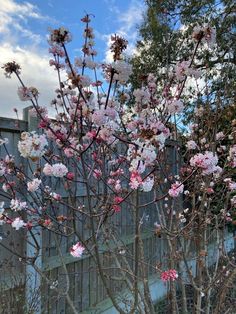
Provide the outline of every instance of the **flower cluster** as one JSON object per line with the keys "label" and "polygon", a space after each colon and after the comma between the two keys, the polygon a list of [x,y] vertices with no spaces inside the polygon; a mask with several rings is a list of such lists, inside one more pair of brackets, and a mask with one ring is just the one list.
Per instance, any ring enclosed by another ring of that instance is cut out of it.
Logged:
{"label": "flower cluster", "polygon": [[176,270],[174,269],[170,269],[161,273],[161,280],[164,282],[170,281],[174,281],[178,278],[178,274]]}
{"label": "flower cluster", "polygon": [[199,70],[195,69],[194,68],[190,66],[190,61],[182,61],[177,63],[175,68],[175,72],[177,80],[182,81],[188,76],[192,76],[197,79],[198,78],[199,78],[201,74]]}
{"label": "flower cluster", "polygon": [[167,110],[171,115],[181,113],[183,110],[184,106],[182,101],[180,100],[171,100],[173,101],[168,101],[167,106]]}
{"label": "flower cluster", "polygon": [[17,92],[19,97],[21,101],[28,101],[32,99],[34,97],[38,97],[39,93],[37,89],[34,87],[28,87],[30,88],[24,87],[19,87]]}
{"label": "flower cluster", "polygon": [[197,41],[203,40],[202,41],[202,42],[207,44],[210,48],[211,47],[215,44],[216,38],[216,29],[212,27],[207,24],[205,24],[202,26],[198,25],[194,27],[192,37]]}
{"label": "flower cluster", "polygon": [[171,185],[171,189],[169,189],[168,194],[172,197],[174,198],[179,196],[179,194],[183,193],[184,187],[184,185],[177,181]]}
{"label": "flower cluster", "polygon": [[211,152],[207,151],[204,154],[200,153],[197,154],[193,156],[190,160],[190,165],[193,167],[197,167],[201,169],[202,169],[202,173],[205,175],[210,175],[208,174],[216,173],[221,171],[221,167],[217,166],[218,161],[218,157]]}
{"label": "flower cluster", "polygon": [[34,191],[38,190],[39,187],[42,181],[39,179],[36,178],[32,180],[33,181],[27,183],[27,188],[29,192],[36,192]]}
{"label": "flower cluster", "polygon": [[92,120],[95,125],[100,126],[104,125],[108,126],[112,121],[116,120],[116,119],[118,115],[117,111],[113,108],[108,107],[110,108],[95,110],[94,113],[92,115]]}
{"label": "flower cluster", "polygon": [[116,212],[120,212],[121,208],[120,204],[123,202],[123,198],[118,196],[116,196],[115,198],[114,196],[114,201],[112,202],[114,202],[112,206],[112,209]]}
{"label": "flower cluster", "polygon": [[63,27],[59,27],[61,28],[51,30],[49,38],[49,42],[52,46],[54,44],[62,45],[66,43],[71,41],[72,39],[71,33],[65,28]]}
{"label": "flower cluster", "polygon": [[76,57],[75,60],[75,66],[79,67],[80,68],[87,67],[87,68],[92,70],[97,68],[98,66],[98,64],[90,57],[86,57],[83,59],[80,57]]}
{"label": "flower cluster", "polygon": [[234,168],[236,167],[236,145],[234,145],[230,147],[229,151],[229,155],[228,159],[230,162],[231,167]]}
{"label": "flower cluster", "polygon": [[14,229],[18,230],[26,225],[26,223],[20,218],[19,217],[15,218],[12,222],[11,225]]}
{"label": "flower cluster", "polygon": [[128,63],[124,61],[120,60],[119,60],[112,64],[112,68],[115,70],[115,74],[114,75],[113,80],[118,82],[121,84],[126,84],[129,78],[132,73],[132,66]]}
{"label": "flower cluster", "polygon": [[145,171],[146,167],[151,166],[155,161],[157,156],[156,149],[153,145],[150,144],[148,140],[146,140],[142,142],[140,140],[136,140],[138,141],[135,141],[136,146],[134,145],[130,145],[127,155],[128,160],[130,160],[130,171],[137,171],[141,174]]}
{"label": "flower cluster", "polygon": [[10,208],[15,211],[19,211],[24,210],[27,208],[27,204],[26,202],[22,202],[17,199],[12,199],[10,203]]}
{"label": "flower cluster", "polygon": [[23,132],[21,135],[21,141],[18,142],[18,149],[20,153],[23,157],[32,159],[33,161],[43,156],[46,151],[46,147],[48,144],[48,142],[45,135],[43,134],[39,135],[34,132],[34,131],[30,133],[28,132]]}
{"label": "flower cluster", "polygon": [[85,249],[81,243],[79,242],[77,242],[77,243],[73,245],[70,249],[70,254],[74,257],[78,257],[79,259],[82,255]]}
{"label": "flower cluster", "polygon": [[10,62],[9,62],[3,65],[5,66],[1,67],[5,70],[5,76],[8,78],[10,78],[12,73],[14,73],[18,75],[20,74],[20,72],[21,68],[19,64],[18,64],[14,61]]}
{"label": "flower cluster", "polygon": [[191,140],[189,140],[186,144],[188,150],[195,150],[197,147],[197,145],[195,141]]}
{"label": "flower cluster", "polygon": [[44,174],[48,176],[53,176],[61,178],[65,176],[68,172],[68,171],[67,167],[63,164],[62,163],[58,163],[51,165],[47,163],[44,165],[43,172]]}
{"label": "flower cluster", "polygon": [[142,183],[141,187],[144,192],[150,192],[152,190],[154,183],[154,178],[153,176],[149,176],[149,177],[142,181]]}
{"label": "flower cluster", "polygon": [[127,48],[128,41],[121,37],[122,36],[115,35],[113,36],[111,36],[111,40],[112,44],[111,43],[110,49],[113,54],[113,60],[116,61],[121,59],[121,55],[123,51]]}
{"label": "flower cluster", "polygon": [[139,188],[138,187],[142,184],[142,179],[139,173],[137,172],[139,171],[132,171],[131,174],[130,178],[130,182],[129,184],[131,188],[135,190]]}

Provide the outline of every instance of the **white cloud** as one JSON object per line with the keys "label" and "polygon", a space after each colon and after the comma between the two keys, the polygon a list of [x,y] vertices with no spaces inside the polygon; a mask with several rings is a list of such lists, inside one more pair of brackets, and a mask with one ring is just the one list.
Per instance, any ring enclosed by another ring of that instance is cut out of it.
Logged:
{"label": "white cloud", "polygon": [[[145,7],[141,1],[137,0],[132,0],[127,10],[123,12],[115,10],[117,20],[120,26],[115,30],[113,34],[115,33],[127,39],[129,43],[126,52],[127,56],[133,55],[135,51],[136,41],[138,37],[138,32],[137,28],[140,24],[143,18],[143,14],[145,11]],[[107,43],[107,48],[105,54],[105,62],[112,62],[112,55],[109,49],[111,42],[110,38],[112,34],[106,34],[102,37]]]}
{"label": "white cloud", "polygon": [[37,7],[28,2],[24,2],[21,4],[14,2],[16,1],[10,0],[0,0],[0,20],[1,22],[0,27],[0,31],[4,37],[10,33],[10,28],[13,28],[20,25],[20,21],[22,24],[23,22],[30,18],[37,19],[43,20],[41,19],[46,19],[48,18],[40,14]]}
{"label": "white cloud", "polygon": [[[34,86],[40,91],[40,105],[49,105],[50,101],[54,96],[54,91],[57,86],[55,71],[49,65],[49,57],[47,53],[40,45],[44,37],[39,34],[32,31],[28,24],[29,19],[33,19],[37,21],[45,20],[49,21],[50,20],[47,16],[43,16],[35,5],[28,2],[17,3],[15,0],[0,0],[0,33],[1,37],[0,44],[1,66],[5,63],[13,60],[20,64],[22,71],[22,76],[26,86]],[[11,79],[5,79],[3,70],[0,68],[0,77],[1,81],[0,90],[1,99],[0,110],[0,116],[15,117],[13,110],[13,108],[17,108],[20,115],[23,108],[31,104],[28,102],[21,102],[17,95],[17,87],[21,85],[13,75]]]}
{"label": "white cloud", "polygon": [[133,0],[127,11],[120,14],[118,18],[120,23],[122,24],[119,30],[122,33],[130,38],[136,38],[137,34],[137,32],[136,28],[141,21],[142,19],[145,8],[141,2],[136,0]]}
{"label": "white cloud", "polygon": [[35,44],[36,44],[36,45],[41,43],[42,41],[42,36],[38,34],[33,33],[33,32],[28,29],[26,29],[19,24],[16,23],[14,26],[15,28],[16,29],[21,32],[21,36],[24,37],[28,38],[29,39]]}
{"label": "white cloud", "polygon": [[39,19],[45,18],[39,13],[38,7],[28,2],[24,2],[21,4],[18,3],[13,0],[0,0],[0,4],[1,12],[5,13],[6,14],[10,14],[17,15],[22,18],[23,17],[25,16]]}
{"label": "white cloud", "polygon": [[116,0],[103,0],[103,1],[110,12],[113,14],[115,13],[116,14],[120,14],[120,11],[117,5],[116,4]]}
{"label": "white cloud", "polygon": [[[49,105],[50,100],[55,96],[54,91],[57,86],[57,82],[55,72],[52,67],[49,67],[49,60],[48,56],[39,54],[39,53],[18,47],[14,47],[7,43],[0,47],[1,60],[3,64],[9,61],[14,60],[22,66],[21,75],[26,86],[34,86],[39,90],[40,94],[40,105]],[[1,83],[0,90],[1,100],[0,115],[9,117],[14,116],[13,108],[18,108],[20,114],[22,109],[27,106],[31,104],[30,102],[21,102],[17,95],[17,89],[20,85],[18,80],[13,74],[11,80],[4,77],[3,71],[1,71]]]}

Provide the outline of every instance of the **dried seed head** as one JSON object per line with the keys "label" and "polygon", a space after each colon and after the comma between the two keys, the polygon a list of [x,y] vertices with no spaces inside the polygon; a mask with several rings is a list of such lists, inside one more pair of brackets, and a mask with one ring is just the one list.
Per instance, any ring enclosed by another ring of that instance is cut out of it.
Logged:
{"label": "dried seed head", "polygon": [[112,43],[110,47],[110,49],[113,54],[113,60],[116,61],[121,59],[121,55],[123,51],[127,48],[128,41],[121,37],[115,34],[114,36],[111,36],[111,39]]}
{"label": "dried seed head", "polygon": [[12,73],[19,74],[20,74],[20,72],[21,68],[19,64],[18,64],[14,61],[10,62],[9,62],[3,65],[2,67],[5,71],[5,76],[8,78],[10,78]]}

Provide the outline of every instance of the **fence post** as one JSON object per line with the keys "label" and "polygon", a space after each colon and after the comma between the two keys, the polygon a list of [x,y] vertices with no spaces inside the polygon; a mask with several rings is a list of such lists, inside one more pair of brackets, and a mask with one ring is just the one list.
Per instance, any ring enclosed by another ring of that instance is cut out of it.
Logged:
{"label": "fence post", "polygon": [[[25,290],[26,296],[26,304],[29,312],[33,310],[34,314],[41,314],[41,275],[30,265],[26,265],[26,286]],[[27,257],[33,257],[36,253],[36,248],[30,243],[34,243],[33,236],[34,236],[36,240],[39,245],[40,249],[39,255],[35,262],[38,269],[42,269],[42,231],[41,226],[34,228],[30,231],[34,233],[33,235],[27,230],[26,254]],[[29,110],[33,107],[28,107],[23,109],[23,119],[28,121],[28,132],[37,131],[38,127],[38,118],[30,115]],[[36,167],[35,163],[29,160],[28,161],[33,172]],[[32,173],[28,169],[26,169],[29,177],[32,177]]]}

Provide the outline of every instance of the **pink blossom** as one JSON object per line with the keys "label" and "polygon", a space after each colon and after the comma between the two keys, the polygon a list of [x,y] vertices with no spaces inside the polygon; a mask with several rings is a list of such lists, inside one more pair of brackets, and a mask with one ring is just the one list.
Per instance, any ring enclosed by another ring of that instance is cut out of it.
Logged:
{"label": "pink blossom", "polygon": [[192,37],[197,41],[202,40],[203,43],[207,43],[208,46],[211,47],[215,44],[216,38],[216,29],[211,27],[207,24],[202,25],[204,26],[200,26],[198,25],[194,27]]}
{"label": "pink blossom", "polygon": [[122,60],[118,60],[112,64],[112,66],[115,70],[115,74],[113,78],[114,81],[117,81],[121,84],[126,84],[132,72],[132,68],[131,64],[126,62]]}
{"label": "pink blossom", "polygon": [[61,178],[65,176],[67,174],[68,170],[66,166],[61,163],[57,163],[59,164],[54,164],[52,167],[52,172],[54,176],[54,177],[58,177]]}
{"label": "pink blossom", "polygon": [[230,165],[233,169],[234,168],[236,167],[236,145],[234,145],[230,147],[229,151],[229,155],[228,160],[230,161]]}
{"label": "pink blossom", "polygon": [[0,146],[4,145],[5,143],[5,145],[9,143],[9,142],[8,138],[4,138],[3,140],[1,137],[0,142]]}
{"label": "pink blossom", "polygon": [[229,190],[231,191],[235,191],[236,189],[236,182],[233,181],[229,183]]}
{"label": "pink blossom", "polygon": [[46,129],[48,126],[49,122],[48,118],[44,117],[44,120],[41,120],[38,125],[38,128],[42,129]]}
{"label": "pink blossom", "polygon": [[61,57],[61,58],[65,56],[65,52],[64,51],[61,47],[57,45],[54,45],[49,48],[49,53],[52,53],[53,55],[57,55]]}
{"label": "pink blossom", "polygon": [[137,129],[137,125],[136,121],[132,121],[127,124],[127,128],[132,131],[135,131]]}
{"label": "pink blossom", "polygon": [[190,159],[190,165],[193,167],[198,167],[202,169],[203,170],[202,173],[206,175],[211,174],[220,170],[219,167],[216,166],[218,162],[218,157],[211,152],[207,151],[204,154],[200,153],[197,154]]}
{"label": "pink blossom", "polygon": [[11,226],[17,230],[18,230],[24,226],[25,226],[25,224],[23,220],[18,217],[16,218],[15,218],[11,224]]}
{"label": "pink blossom", "polygon": [[89,76],[85,75],[82,76],[82,74],[79,78],[79,82],[81,85],[81,86],[85,87],[89,87],[92,82]]}
{"label": "pink blossom", "polygon": [[190,65],[190,61],[181,61],[183,62],[178,62],[176,65],[175,71],[177,79],[181,81],[185,78],[186,75],[188,75],[188,70]]}
{"label": "pink blossom", "polygon": [[225,216],[225,220],[228,222],[232,222],[232,218],[231,218],[229,213]]}
{"label": "pink blossom", "polygon": [[116,204],[120,204],[123,200],[123,198],[118,196],[115,196],[114,199],[114,203]]}
{"label": "pink blossom", "polygon": [[114,204],[113,203],[112,208],[115,212],[120,212],[121,210],[121,206]]}
{"label": "pink blossom", "polygon": [[44,174],[48,176],[52,176],[53,174],[53,170],[51,165],[47,163],[44,165],[43,172]]}
{"label": "pink blossom", "polygon": [[64,151],[65,155],[69,158],[70,158],[74,156],[74,151],[73,150],[69,148],[65,148]]}
{"label": "pink blossom", "polygon": [[28,229],[26,230],[31,230],[33,226],[32,222],[28,221],[25,225],[25,227]]}
{"label": "pink blossom", "polygon": [[231,198],[230,202],[231,200],[231,205],[234,207],[236,207],[236,195],[235,195]]}
{"label": "pink blossom", "polygon": [[66,176],[68,180],[73,180],[75,176],[74,173],[70,172],[68,172]]}
{"label": "pink blossom", "polygon": [[19,87],[17,92],[19,97],[21,101],[26,101],[30,100],[34,97],[38,96],[38,92],[36,88],[32,87],[26,88],[28,87]]}
{"label": "pink blossom", "polygon": [[188,150],[195,150],[197,147],[197,145],[195,141],[191,140],[189,140],[186,144]]}
{"label": "pink blossom", "polygon": [[93,173],[94,178],[98,179],[101,178],[102,174],[101,170],[99,169],[95,169],[94,168]]}
{"label": "pink blossom", "polygon": [[115,188],[116,192],[120,192],[122,188],[121,185],[120,180],[116,180],[114,186],[114,190]]}
{"label": "pink blossom", "polygon": [[5,182],[2,186],[3,191],[7,193],[8,191],[11,187],[11,185],[9,183],[5,184]]}
{"label": "pink blossom", "polygon": [[38,189],[40,184],[41,184],[41,180],[36,178],[34,179],[33,180],[33,181],[27,183],[27,187],[28,191],[33,192],[34,192]]}
{"label": "pink blossom", "polygon": [[185,186],[177,181],[171,185],[171,189],[169,189],[168,194],[172,197],[178,197],[180,193],[183,193],[184,187]]}
{"label": "pink blossom", "polygon": [[218,132],[216,135],[216,140],[218,141],[224,139],[225,136],[223,132]]}
{"label": "pink blossom", "polygon": [[94,130],[86,133],[86,137],[89,139],[92,139],[96,137],[97,132]]}
{"label": "pink blossom", "polygon": [[82,255],[85,249],[80,242],[77,242],[76,244],[71,247],[73,248],[70,248],[70,254],[74,257],[79,257],[79,259]]}
{"label": "pink blossom", "polygon": [[201,73],[198,69],[193,69],[195,68],[190,67],[190,61],[181,61],[183,62],[178,62],[176,65],[175,71],[176,73],[176,77],[179,81],[183,81],[186,76],[192,76],[196,78],[197,80],[200,77]]}
{"label": "pink blossom", "polygon": [[236,190],[236,182],[232,181],[232,179],[230,178],[225,178],[224,181],[227,185],[229,190],[232,191]]}
{"label": "pink blossom", "polygon": [[138,89],[134,90],[133,94],[137,103],[140,103],[145,104],[149,102],[150,98],[150,94],[148,90],[143,87],[140,89]]}
{"label": "pink blossom", "polygon": [[119,169],[115,171],[111,171],[110,174],[110,176],[118,176],[124,174],[124,170],[123,169]]}
{"label": "pink blossom", "polygon": [[179,100],[175,99],[177,100],[173,100],[169,102],[168,102],[167,107],[168,113],[174,115],[172,114],[177,114],[182,112],[184,107],[183,102],[180,100]]}
{"label": "pink blossom", "polygon": [[113,108],[107,108],[105,111],[106,114],[110,119],[115,120],[117,116],[117,113],[115,109]]}
{"label": "pink blossom", "polygon": [[43,225],[48,228],[50,228],[52,226],[52,222],[51,219],[47,218],[49,219],[45,219],[43,222]]}
{"label": "pink blossom", "polygon": [[212,187],[208,187],[206,191],[208,194],[213,194],[214,192],[213,188]]}
{"label": "pink blossom", "polygon": [[48,40],[50,45],[54,46],[54,44],[61,45],[67,42],[70,42],[72,38],[72,36],[68,29],[64,28],[65,27],[61,27],[57,29],[51,29],[50,31],[49,40]]}
{"label": "pink blossom", "polygon": [[137,172],[139,171],[132,171],[131,173],[130,182],[129,184],[132,189],[136,189],[141,185],[142,181],[142,179],[139,173]]}
{"label": "pink blossom", "polygon": [[107,181],[108,184],[113,185],[115,182],[115,180],[111,178],[110,177]]}
{"label": "pink blossom", "polygon": [[64,164],[60,163],[58,163],[51,166],[47,162],[44,167],[43,172],[45,175],[59,177],[63,177],[68,173],[68,169],[67,168]]}
{"label": "pink blossom", "polygon": [[27,203],[25,202],[21,202],[20,200],[16,199],[12,199],[10,203],[10,208],[15,211],[19,211],[24,210],[27,208]]}
{"label": "pink blossom", "polygon": [[154,183],[154,177],[149,177],[145,179],[142,183],[142,189],[144,192],[148,192],[152,190]]}
{"label": "pink blossom", "polygon": [[163,282],[170,281],[174,281],[178,278],[178,274],[176,270],[174,269],[170,269],[161,273],[161,279]]}
{"label": "pink blossom", "polygon": [[41,114],[39,115],[43,117],[43,121],[45,121],[45,119],[48,123],[48,116],[47,118],[48,111],[46,107],[36,106],[38,107],[33,108],[29,110],[30,116],[35,117],[39,116],[38,115],[39,112]]}
{"label": "pink blossom", "polygon": [[208,27],[207,29],[206,27],[204,31],[205,35],[205,40],[209,47],[212,48],[213,44],[214,45],[216,41],[216,30],[217,29]]}
{"label": "pink blossom", "polygon": [[52,59],[49,60],[49,65],[51,66],[55,66],[55,69],[61,69],[59,68],[63,69],[65,66],[65,65]]}
{"label": "pink blossom", "polygon": [[25,132],[21,133],[21,139],[18,143],[18,149],[21,155],[22,156],[26,158],[37,159],[42,156],[43,156],[46,151],[46,147],[48,144],[45,134],[41,134],[39,135],[34,131],[30,133],[29,132]]}
{"label": "pink blossom", "polygon": [[112,129],[105,127],[104,127],[100,130],[99,135],[100,139],[101,139],[109,144],[110,144],[114,141],[114,137],[112,135]]}
{"label": "pink blossom", "polygon": [[51,192],[50,194],[51,198],[52,198],[57,201],[60,201],[62,199],[61,195],[54,192]]}
{"label": "pink blossom", "polygon": [[93,113],[92,118],[93,123],[94,123],[98,126],[103,126],[101,125],[105,124],[106,120],[105,110],[101,110],[103,109],[99,110],[98,110]]}

